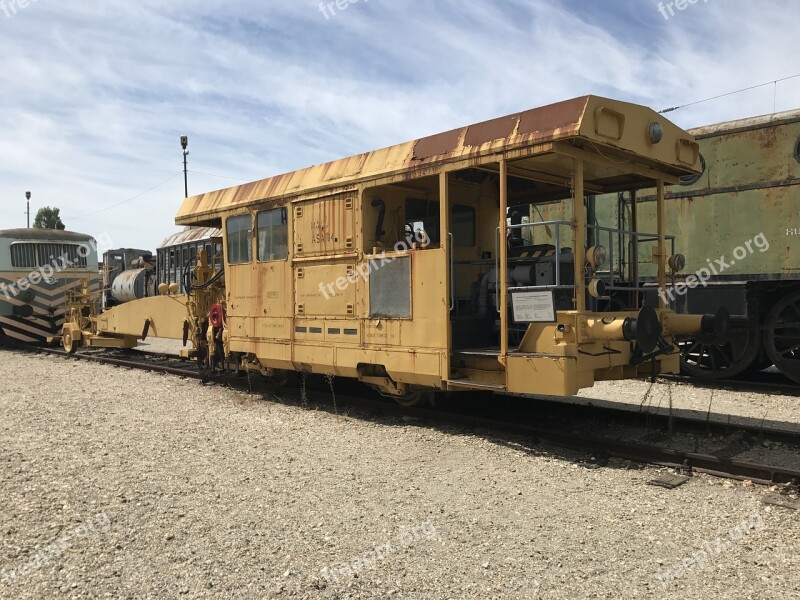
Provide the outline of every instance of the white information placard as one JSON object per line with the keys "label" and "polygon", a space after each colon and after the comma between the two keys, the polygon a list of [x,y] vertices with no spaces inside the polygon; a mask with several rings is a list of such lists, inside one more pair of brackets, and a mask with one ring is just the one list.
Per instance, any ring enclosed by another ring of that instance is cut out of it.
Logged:
{"label": "white information placard", "polygon": [[556,322],[556,316],[554,302],[554,295],[552,291],[528,291],[526,292],[516,292],[512,294],[512,303],[514,318],[515,322]]}

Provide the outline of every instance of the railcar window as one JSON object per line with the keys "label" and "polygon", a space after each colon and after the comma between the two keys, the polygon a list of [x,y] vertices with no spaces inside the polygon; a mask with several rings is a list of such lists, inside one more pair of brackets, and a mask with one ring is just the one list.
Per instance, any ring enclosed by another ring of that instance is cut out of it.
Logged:
{"label": "railcar window", "polygon": [[455,246],[464,247],[471,247],[476,245],[476,210],[472,207],[463,205],[455,204],[452,208],[450,225],[453,236]]}
{"label": "railcar window", "polygon": [[252,220],[251,215],[241,215],[228,218],[226,222],[228,259],[229,264],[241,264],[250,262],[252,258],[252,246],[251,242]]}
{"label": "railcar window", "polygon": [[215,243],[214,263],[214,268],[218,271],[222,270],[223,252],[223,247],[221,243]]}
{"label": "railcar window", "polygon": [[50,265],[62,268],[86,268],[88,253],[85,246],[78,244],[38,243],[14,243],[11,247],[12,268],[37,268]]}
{"label": "railcar window", "polygon": [[[438,244],[440,235],[439,202],[412,198],[406,199],[405,215],[406,223],[414,224],[421,223],[432,244]],[[476,209],[470,206],[458,204],[451,206],[450,227],[454,240],[455,247],[473,247],[476,243]]]}
{"label": "railcar window", "polygon": [[800,162],[800,139],[798,139],[795,146],[794,156],[797,161]]}
{"label": "railcar window", "polygon": [[278,208],[258,213],[257,221],[258,243],[258,261],[265,261],[284,260],[288,258],[288,221],[286,208]]}
{"label": "railcar window", "polygon": [[439,244],[439,231],[440,227],[439,210],[439,202],[413,198],[407,198],[405,208],[405,222],[411,224],[422,223],[424,230],[433,245]]}

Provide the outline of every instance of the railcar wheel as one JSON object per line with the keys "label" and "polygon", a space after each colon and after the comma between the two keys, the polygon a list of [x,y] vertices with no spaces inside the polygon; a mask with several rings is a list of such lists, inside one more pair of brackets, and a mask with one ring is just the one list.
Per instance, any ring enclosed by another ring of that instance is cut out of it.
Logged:
{"label": "railcar wheel", "polygon": [[404,407],[430,407],[434,406],[434,393],[425,391],[426,392],[417,392],[403,396],[398,397],[398,396],[393,397],[398,404]]}
{"label": "railcar wheel", "polygon": [[764,343],[767,354],[777,368],[786,376],[796,382],[800,383],[800,292],[794,292],[780,300],[772,309],[767,317],[765,339]]}
{"label": "railcar wheel", "polygon": [[762,333],[756,329],[748,328],[746,329],[733,329],[726,344],[722,345],[716,344],[712,336],[690,337],[676,337],[676,342],[680,348],[681,356],[681,371],[688,375],[700,379],[717,379],[737,376],[747,371],[758,357],[762,346]]}
{"label": "railcar wheel", "polygon": [[76,352],[78,345],[77,340],[74,340],[71,330],[68,328],[64,328],[62,331],[62,346],[67,353],[71,354]]}

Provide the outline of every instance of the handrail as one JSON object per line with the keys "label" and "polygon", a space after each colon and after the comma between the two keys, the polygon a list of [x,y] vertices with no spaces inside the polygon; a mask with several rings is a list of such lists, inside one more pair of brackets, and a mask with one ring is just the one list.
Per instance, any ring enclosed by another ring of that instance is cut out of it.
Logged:
{"label": "handrail", "polygon": [[450,285],[450,311],[452,312],[455,307],[455,279],[454,246],[454,238],[452,233],[448,232],[449,243],[450,269],[450,275],[449,279]]}

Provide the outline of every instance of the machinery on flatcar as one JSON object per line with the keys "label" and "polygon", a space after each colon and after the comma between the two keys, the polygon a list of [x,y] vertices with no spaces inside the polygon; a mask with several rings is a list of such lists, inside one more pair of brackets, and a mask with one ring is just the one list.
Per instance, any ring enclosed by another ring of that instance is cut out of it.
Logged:
{"label": "machinery on flatcar", "polygon": [[178,287],[172,292],[186,293],[186,281],[196,259],[198,251],[206,250],[208,256],[217,256],[214,268],[218,271],[222,269],[221,246],[221,233],[218,229],[203,227],[187,227],[182,231],[167,237],[158,248],[155,257],[150,251],[133,249],[120,249],[107,251],[103,257],[103,309],[143,298],[158,295],[160,284],[166,284],[168,292],[170,284],[174,284]]}
{"label": "machinery on flatcar", "polygon": [[[221,253],[201,248],[181,294],[175,282],[159,284],[162,295],[138,300],[96,315],[80,300],[72,306],[72,320],[64,326],[62,344],[72,352],[79,346],[130,347],[148,335],[193,342],[185,352],[204,368],[254,371],[269,376],[289,371],[355,378],[406,405],[429,400],[433,392],[467,390],[569,395],[600,380],[678,371],[680,362],[674,336],[708,334],[724,340],[729,322],[725,314],[678,315],[662,300],[614,310],[599,274],[611,251],[592,239],[585,212],[586,196],[655,187],[659,214],[663,216],[665,186],[701,172],[699,149],[692,136],[646,107],[592,96],[586,96],[271,178],[186,199],[176,217],[177,225],[221,228],[225,251],[222,271],[213,268]],[[674,265],[662,217],[652,235],[618,230],[614,234],[648,244],[663,288]],[[572,206],[572,217],[545,224],[522,222],[533,204],[564,202]],[[554,232],[551,243],[531,243],[536,227]]]}
{"label": "machinery on flatcar", "polygon": [[155,258],[151,252],[146,250],[122,248],[108,251],[103,254],[102,272],[103,284],[103,308],[107,309],[117,305],[154,294],[155,287],[154,282]]}
{"label": "machinery on flatcar", "polygon": [[97,298],[101,283],[98,267],[97,244],[91,236],[73,232],[48,229],[27,228],[0,231],[0,339],[21,343],[44,344],[50,338],[59,336],[64,322],[65,310],[72,296],[80,293],[85,282],[87,291]]}
{"label": "machinery on flatcar", "polygon": [[[664,217],[667,227],[676,234],[674,252],[683,257],[662,295],[677,312],[702,312],[724,307],[733,315],[729,341],[722,345],[707,336],[684,336],[678,339],[683,371],[694,377],[711,379],[736,376],[773,365],[795,382],[800,382],[800,225],[800,127],[800,109],[697,128],[689,131],[700,144],[702,172],[686,177],[666,195]],[[588,219],[599,233],[603,227],[630,228],[640,225],[654,231],[658,215],[655,192],[651,189],[638,192],[635,203],[629,193],[590,197],[588,204]],[[632,306],[630,295],[624,290],[638,274],[645,287],[638,290],[654,301],[658,292],[653,258],[644,246],[625,245],[618,237],[614,239],[614,258],[603,274],[617,307]],[[563,214],[562,205],[541,206],[531,213],[531,220],[554,219]]]}

